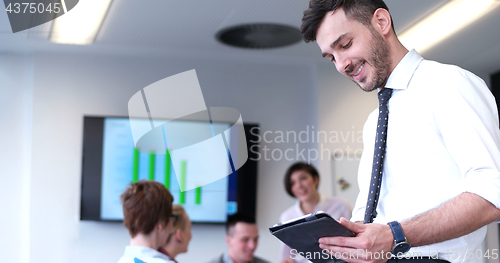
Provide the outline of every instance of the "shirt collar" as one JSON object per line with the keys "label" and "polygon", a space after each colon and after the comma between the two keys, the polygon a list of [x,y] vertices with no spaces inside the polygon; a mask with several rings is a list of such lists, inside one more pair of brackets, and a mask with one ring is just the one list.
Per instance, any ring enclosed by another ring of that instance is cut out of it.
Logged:
{"label": "shirt collar", "polygon": [[[223,262],[226,263],[234,263],[233,261],[230,257],[226,251],[223,255]],[[252,263],[256,261],[255,257],[255,255],[250,263]]]}
{"label": "shirt collar", "polygon": [[138,255],[141,256],[153,258],[160,258],[166,260],[170,259],[165,255],[159,252],[158,251],[148,247],[138,246],[126,246],[124,256],[137,257]]}
{"label": "shirt collar", "polygon": [[234,263],[232,259],[230,257],[226,251],[223,256],[223,262],[226,263]]}
{"label": "shirt collar", "polygon": [[168,254],[168,252],[161,247],[158,249],[158,253],[159,252],[167,256],[168,258],[176,263],[178,262],[172,257]]}
{"label": "shirt collar", "polygon": [[420,62],[424,59],[413,49],[405,55],[401,61],[399,62],[390,75],[385,86],[386,88],[397,89],[405,89],[407,88],[412,77]]}
{"label": "shirt collar", "polygon": [[[323,194],[318,193],[320,198],[318,203],[315,207],[315,211],[318,211],[323,209],[325,201],[326,201],[326,196],[322,195]],[[296,211],[301,215],[305,215],[302,210],[300,206],[300,201],[297,199],[294,206],[295,206]]]}

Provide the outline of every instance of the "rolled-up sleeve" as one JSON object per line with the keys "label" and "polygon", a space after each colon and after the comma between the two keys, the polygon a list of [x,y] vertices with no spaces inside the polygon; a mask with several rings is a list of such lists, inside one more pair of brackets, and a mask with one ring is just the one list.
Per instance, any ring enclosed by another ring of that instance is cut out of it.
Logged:
{"label": "rolled-up sleeve", "polygon": [[436,100],[435,107],[435,119],[442,136],[443,141],[448,151],[459,168],[463,179],[460,185],[462,192],[469,192],[480,196],[500,209],[500,133],[497,107],[494,98],[483,81],[471,73],[463,71],[456,71],[457,77],[450,81],[449,86],[438,93],[437,98],[446,99],[440,103]]}

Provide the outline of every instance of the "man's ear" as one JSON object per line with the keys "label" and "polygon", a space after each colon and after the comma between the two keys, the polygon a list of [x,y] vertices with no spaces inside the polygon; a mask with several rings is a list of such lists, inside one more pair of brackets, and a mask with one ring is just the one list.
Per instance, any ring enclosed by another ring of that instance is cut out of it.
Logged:
{"label": "man's ear", "polygon": [[164,231],[165,226],[163,224],[159,222],[159,224],[158,222],[155,226],[155,230],[160,231]]}
{"label": "man's ear", "polygon": [[179,241],[180,242],[182,242],[183,238],[182,235],[182,231],[181,229],[177,229],[174,233],[174,235],[175,239]]}
{"label": "man's ear", "polygon": [[392,26],[392,22],[390,14],[387,9],[382,8],[378,8],[374,13],[372,20],[372,24],[376,29],[376,30],[380,32],[385,36],[386,36],[391,32]]}
{"label": "man's ear", "polygon": [[231,237],[228,235],[226,235],[225,238],[226,244],[228,244],[229,246],[230,240]]}

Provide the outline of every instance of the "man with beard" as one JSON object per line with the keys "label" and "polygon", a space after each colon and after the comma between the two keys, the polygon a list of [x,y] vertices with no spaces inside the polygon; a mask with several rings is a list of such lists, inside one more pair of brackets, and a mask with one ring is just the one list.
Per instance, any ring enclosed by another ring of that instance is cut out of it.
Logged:
{"label": "man with beard", "polygon": [[353,81],[365,91],[379,90],[379,108],[370,114],[363,129],[364,149],[358,172],[359,193],[351,221],[341,218],[340,223],[355,233],[356,237],[327,237],[319,239],[320,247],[349,262],[385,262],[390,258],[415,257],[410,261],[429,262],[449,261],[454,262],[482,262],[484,256],[498,255],[498,251],[481,251],[481,245],[486,233],[486,225],[500,219],[500,135],[497,109],[494,98],[484,82],[473,74],[458,67],[425,60],[414,50],[409,51],[401,44],[396,36],[388,8],[382,0],[311,0],[302,20],[302,34],[306,42],[316,41],[324,57],[332,61],[339,72]]}

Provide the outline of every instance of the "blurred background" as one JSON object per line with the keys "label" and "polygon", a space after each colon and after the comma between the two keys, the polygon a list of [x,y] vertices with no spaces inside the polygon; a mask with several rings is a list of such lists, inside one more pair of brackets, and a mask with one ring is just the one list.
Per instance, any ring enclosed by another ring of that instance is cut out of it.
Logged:
{"label": "blurred background", "polygon": [[[80,199],[82,175],[83,116],[128,116],[127,102],[137,92],[155,81],[195,68],[208,107],[231,107],[240,111],[244,122],[260,124],[260,135],[267,134],[260,142],[261,154],[267,146],[267,160],[263,154],[258,164],[256,216],[261,236],[256,255],[278,263],[279,241],[268,233],[268,227],[278,222],[280,213],[295,201],[284,192],[283,177],[286,168],[295,161],[309,161],[318,168],[321,175],[320,192],[326,195],[345,196],[353,205],[351,196],[341,193],[338,180],[356,189],[356,160],[362,150],[361,133],[366,116],[377,106],[376,93],[366,93],[337,72],[334,66],[324,58],[315,43],[296,42],[303,12],[308,6],[307,0],[197,0],[187,1],[165,0],[111,0],[101,13],[97,12],[97,29],[79,43],[63,40],[63,31],[68,30],[73,36],[86,30],[79,26],[94,23],[90,14],[66,30],[63,18],[68,20],[80,12],[96,9],[100,1],[82,0],[65,15],[47,23],[12,34],[7,11],[0,10],[0,150],[0,173],[2,184],[0,195],[0,223],[3,227],[0,243],[3,262],[94,262],[116,262],[129,242],[127,230],[119,223],[80,220]],[[500,87],[493,88],[492,79],[500,70],[500,9],[493,5],[478,18],[445,39],[427,48],[417,49],[424,58],[457,65],[479,75],[497,94]],[[188,253],[178,256],[179,262],[203,262],[226,250],[223,224],[195,224]],[[427,16],[454,0],[386,0],[398,35],[402,34]],[[218,37],[233,26],[256,24],[243,29],[244,38],[255,48],[242,48],[221,43]],[[489,227],[486,248],[498,248],[499,228],[494,224]],[[302,141],[279,140],[279,132],[307,133]],[[288,45],[271,48],[258,48],[260,43],[281,43],[280,36],[292,42]],[[327,131],[329,141],[319,141],[311,136],[316,131]],[[262,28],[262,23],[284,25],[285,29]],[[287,158],[278,154],[292,148]]]}

